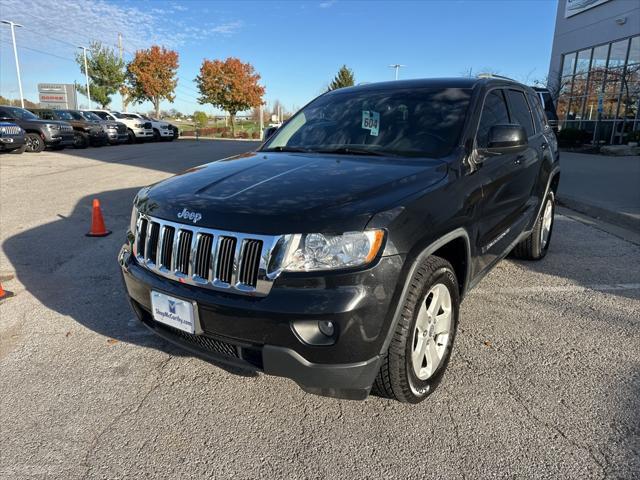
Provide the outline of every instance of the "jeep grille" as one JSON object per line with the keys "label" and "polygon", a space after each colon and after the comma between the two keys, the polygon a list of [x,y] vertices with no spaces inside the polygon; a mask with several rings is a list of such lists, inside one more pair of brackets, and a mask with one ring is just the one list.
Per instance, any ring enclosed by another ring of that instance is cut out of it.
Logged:
{"label": "jeep grille", "polygon": [[273,248],[280,237],[230,232],[192,226],[168,221],[145,215],[138,214],[134,236],[133,252],[140,265],[165,277],[187,284],[224,291],[256,296],[266,296],[271,288],[273,279],[268,276],[267,269]]}

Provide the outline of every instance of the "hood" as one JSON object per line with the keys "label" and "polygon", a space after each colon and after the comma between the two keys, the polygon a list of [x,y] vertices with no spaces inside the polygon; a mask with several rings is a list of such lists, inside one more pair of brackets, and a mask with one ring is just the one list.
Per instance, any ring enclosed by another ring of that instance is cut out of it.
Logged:
{"label": "hood", "polygon": [[185,210],[201,215],[196,225],[239,232],[270,234],[320,232],[324,233],[363,230],[371,216],[381,211],[398,206],[401,199],[420,191],[441,180],[447,172],[446,162],[436,160],[295,153],[271,153],[253,152],[194,168],[140,191],[137,197],[137,206],[144,213],[168,220],[181,221],[177,215]]}

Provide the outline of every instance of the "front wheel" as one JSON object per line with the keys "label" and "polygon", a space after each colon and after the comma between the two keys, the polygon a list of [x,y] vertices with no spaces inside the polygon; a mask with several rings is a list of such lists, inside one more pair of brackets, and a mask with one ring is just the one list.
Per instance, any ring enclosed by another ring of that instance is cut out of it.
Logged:
{"label": "front wheel", "polygon": [[528,260],[539,260],[545,257],[549,248],[553,226],[555,207],[555,195],[551,190],[545,199],[540,215],[530,235],[515,246],[512,252],[512,256],[516,258]]}
{"label": "front wheel", "polygon": [[73,147],[76,149],[83,149],[88,147],[90,143],[89,137],[85,132],[81,132],[77,131],[75,132],[74,133],[74,138]]}
{"label": "front wheel", "polygon": [[26,152],[34,153],[38,153],[43,151],[45,147],[45,144],[39,134],[35,133],[27,133],[25,136]]}
{"label": "front wheel", "polygon": [[137,141],[136,137],[134,133],[130,128],[128,131],[127,143],[130,144],[135,144]]}
{"label": "front wheel", "polygon": [[10,154],[21,154],[25,152],[27,147],[26,143],[20,147],[16,149],[9,151]]}
{"label": "front wheel", "polygon": [[441,380],[449,361],[458,321],[460,300],[457,280],[451,264],[442,258],[433,256],[424,261],[411,278],[408,279],[409,287],[393,337],[382,362],[381,367],[372,389],[373,393],[407,403],[419,403],[432,393]]}

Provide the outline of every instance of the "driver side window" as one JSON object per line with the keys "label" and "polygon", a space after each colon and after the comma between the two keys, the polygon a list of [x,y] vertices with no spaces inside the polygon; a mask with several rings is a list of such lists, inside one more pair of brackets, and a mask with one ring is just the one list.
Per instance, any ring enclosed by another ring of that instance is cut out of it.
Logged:
{"label": "driver side window", "polygon": [[506,124],[510,123],[509,115],[503,92],[503,90],[491,90],[485,99],[476,138],[477,142],[477,147],[482,148],[487,148],[488,144],[488,138],[490,129],[495,125]]}

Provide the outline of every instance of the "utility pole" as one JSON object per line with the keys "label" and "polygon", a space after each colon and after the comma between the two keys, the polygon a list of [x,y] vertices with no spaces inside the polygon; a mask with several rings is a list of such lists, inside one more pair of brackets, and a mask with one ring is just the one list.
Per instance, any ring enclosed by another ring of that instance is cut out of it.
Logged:
{"label": "utility pole", "polygon": [[15,27],[24,27],[21,25],[11,21],[3,20],[0,22],[10,25],[13,45],[14,56],[18,83],[20,100],[21,107],[24,108],[24,100],[20,72],[17,50],[16,44],[15,33]]}
{"label": "utility pole", "polygon": [[395,70],[395,80],[398,80],[399,76],[399,69],[406,66],[407,65],[397,64],[393,64],[389,65],[390,68],[394,68]]}
{"label": "utility pole", "polygon": [[260,140],[264,139],[263,138],[264,125],[263,112],[263,107],[262,102],[259,107],[259,124]]}
{"label": "utility pole", "polygon": [[87,62],[87,58],[86,54],[87,48],[83,46],[78,46],[78,48],[83,50],[84,62],[85,71],[86,87],[86,92],[89,104],[89,108],[91,108],[91,100],[89,82],[88,69]]}

